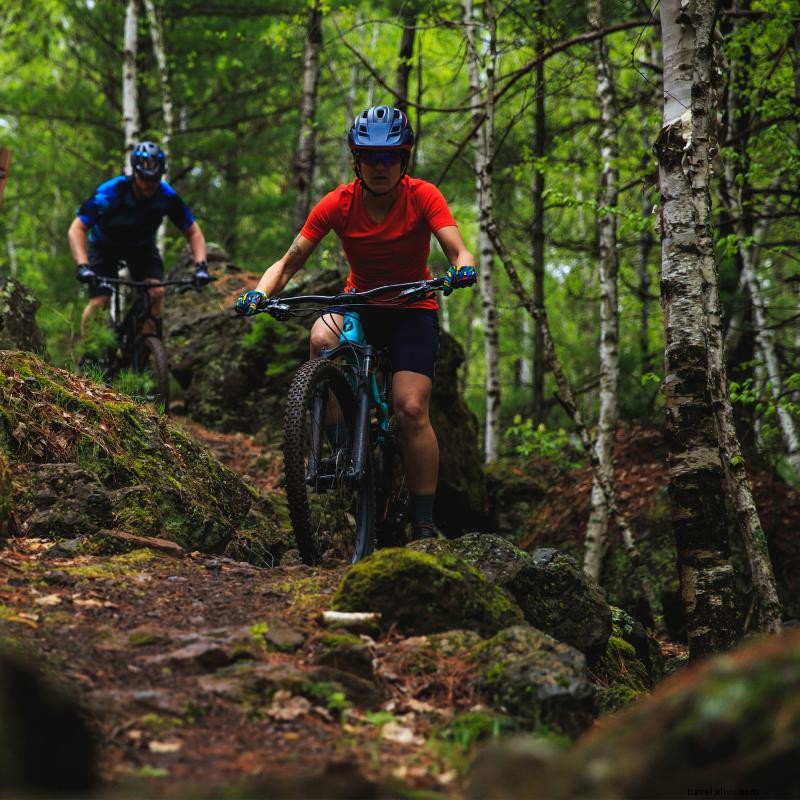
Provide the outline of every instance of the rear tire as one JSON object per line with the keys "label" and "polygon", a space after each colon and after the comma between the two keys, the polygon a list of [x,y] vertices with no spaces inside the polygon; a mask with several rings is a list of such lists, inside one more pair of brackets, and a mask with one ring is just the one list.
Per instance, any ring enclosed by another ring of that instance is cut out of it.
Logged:
{"label": "rear tire", "polygon": [[147,336],[143,340],[134,364],[134,371],[146,378],[143,393],[146,399],[156,405],[163,407],[164,412],[168,414],[170,397],[169,369],[166,351],[162,341],[157,336]]}
{"label": "rear tire", "polygon": [[[371,457],[367,458],[365,473],[358,484],[347,476],[351,464],[356,412],[355,397],[343,371],[330,360],[320,359],[307,362],[297,372],[289,390],[284,421],[284,467],[288,505],[295,538],[302,560],[309,565],[320,563],[324,552],[332,550],[334,555],[355,563],[374,550],[375,522],[375,495]],[[335,441],[333,425],[324,423],[333,398],[341,411],[339,441]],[[320,442],[317,454],[315,441]]]}

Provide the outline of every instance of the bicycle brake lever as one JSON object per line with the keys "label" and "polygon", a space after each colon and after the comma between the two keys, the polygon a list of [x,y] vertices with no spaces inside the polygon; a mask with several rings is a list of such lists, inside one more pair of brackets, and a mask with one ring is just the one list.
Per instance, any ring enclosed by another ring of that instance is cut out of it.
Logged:
{"label": "bicycle brake lever", "polygon": [[279,321],[285,321],[289,319],[291,315],[291,310],[288,304],[277,302],[272,302],[262,309],[275,319]]}

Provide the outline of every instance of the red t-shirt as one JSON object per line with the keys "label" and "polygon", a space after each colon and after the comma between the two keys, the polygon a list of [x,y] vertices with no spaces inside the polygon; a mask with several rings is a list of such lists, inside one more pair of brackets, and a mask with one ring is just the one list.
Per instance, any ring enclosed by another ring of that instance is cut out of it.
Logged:
{"label": "red t-shirt", "polygon": [[[432,277],[427,262],[430,250],[430,235],[439,229],[456,224],[443,196],[436,186],[426,181],[405,176],[400,180],[398,197],[384,220],[377,222],[369,215],[364,205],[361,181],[357,179],[346,185],[341,185],[323,197],[312,210],[300,234],[316,244],[332,229],[341,241],[350,269],[345,289],[363,291],[385,284],[415,281]],[[438,308],[436,301],[432,298],[410,303],[407,307]]]}

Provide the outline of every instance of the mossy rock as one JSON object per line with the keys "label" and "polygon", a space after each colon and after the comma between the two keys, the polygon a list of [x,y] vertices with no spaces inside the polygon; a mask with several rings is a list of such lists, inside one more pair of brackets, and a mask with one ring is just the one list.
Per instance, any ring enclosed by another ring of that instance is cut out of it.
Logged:
{"label": "mossy rock", "polygon": [[534,628],[518,625],[507,628],[476,648],[474,658],[480,676],[478,680],[481,691],[492,706],[512,715],[526,720],[531,730],[554,730],[574,737],[591,724],[596,714],[596,692],[588,677],[583,654]]}
{"label": "mossy rock", "polygon": [[612,606],[612,634],[622,639],[634,648],[636,656],[646,669],[648,680],[648,688],[652,688],[664,678],[664,660],[657,640],[646,631],[642,624],[621,608]]}
{"label": "mossy rock", "polygon": [[489,583],[481,574],[462,559],[450,553],[436,556],[407,549],[390,548],[379,551],[350,568],[342,579],[333,602],[333,608],[343,611],[376,611],[381,613],[381,624],[385,629],[394,624],[404,633],[433,633],[460,628],[474,630],[483,635],[490,635],[507,626],[523,621],[522,612],[506,593]]}
{"label": "mossy rock", "polygon": [[367,680],[374,680],[374,672],[372,654],[364,642],[357,636],[346,633],[338,632],[322,634],[315,642],[315,652],[312,660],[315,665],[331,667],[342,671],[351,673]]}
{"label": "mossy rock", "polygon": [[618,710],[647,692],[651,685],[647,671],[644,665],[637,657],[634,647],[620,637],[612,635],[608,641],[605,652],[593,672],[598,690],[598,700],[600,711],[606,713]]}
{"label": "mossy rock", "polygon": [[519,768],[511,784],[502,773],[495,773],[494,792],[503,797],[524,796],[515,788],[535,780],[538,796],[561,800],[578,797],[596,800],[603,798],[660,798],[687,797],[687,788],[723,787],[727,796],[748,796],[756,789],[759,797],[800,797],[800,772],[795,768],[800,752],[800,630],[777,636],[765,638],[706,660],[665,680],[650,697],[644,698],[606,720],[568,752],[547,765],[531,761],[528,768]]}
{"label": "mossy rock", "polygon": [[[150,506],[160,514],[160,536],[176,542],[187,550],[221,552],[243,522],[257,494],[172,421],[151,408],[66,371],[49,366],[29,353],[1,352],[0,365],[0,446],[15,469],[15,499],[35,507],[35,488],[24,483],[26,471],[39,472],[42,464],[60,464],[59,474],[64,475],[64,464],[74,464],[81,473],[91,476],[90,484],[112,492],[144,485],[149,490]],[[135,515],[135,509],[115,508],[115,515]]]}
{"label": "mossy rock", "polygon": [[14,468],[14,484],[18,492],[15,505],[18,511],[22,532],[26,535],[39,538],[70,539],[88,535],[112,525],[112,505],[108,490],[94,474],[75,463],[30,463],[18,465]]}
{"label": "mossy rock", "polygon": [[578,648],[592,661],[601,656],[611,631],[611,611],[602,591],[569,556],[552,549],[540,549],[529,555],[501,537],[488,534],[469,534],[449,543],[452,550],[485,575],[490,582],[510,592],[523,612],[525,618],[531,625],[561,641]]}

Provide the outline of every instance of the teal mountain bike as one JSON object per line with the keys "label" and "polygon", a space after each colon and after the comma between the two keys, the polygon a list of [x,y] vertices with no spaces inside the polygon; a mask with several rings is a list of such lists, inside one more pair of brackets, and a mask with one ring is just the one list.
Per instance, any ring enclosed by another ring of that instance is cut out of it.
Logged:
{"label": "teal mountain bike", "polygon": [[405,543],[408,496],[399,448],[397,421],[392,412],[391,375],[387,350],[374,347],[366,341],[357,308],[380,296],[382,308],[400,307],[444,288],[444,281],[440,278],[409,283],[387,285],[363,292],[264,299],[258,309],[280,321],[299,316],[319,316],[332,311],[344,314],[338,344],[300,366],[291,384],[285,409],[283,446],[285,486],[294,535],[301,558],[307,564],[318,564],[324,557],[343,558],[355,564],[379,546],[399,546]]}

